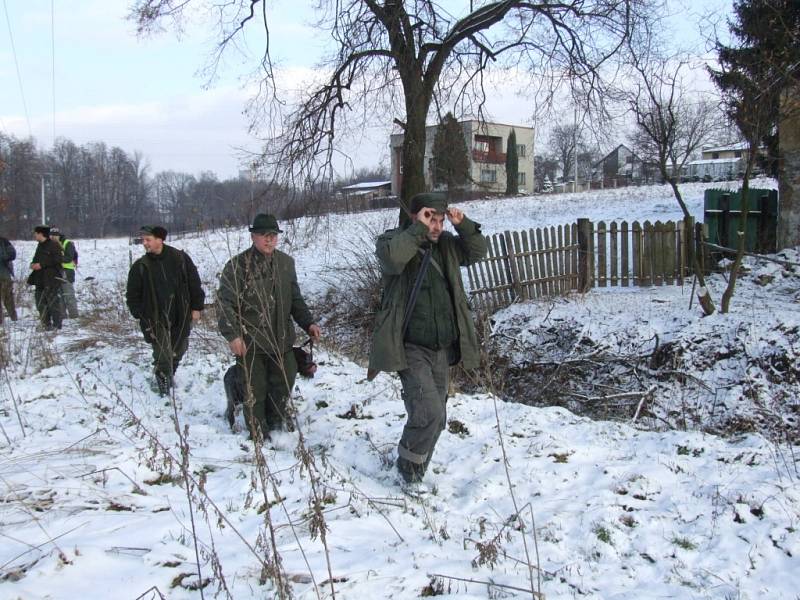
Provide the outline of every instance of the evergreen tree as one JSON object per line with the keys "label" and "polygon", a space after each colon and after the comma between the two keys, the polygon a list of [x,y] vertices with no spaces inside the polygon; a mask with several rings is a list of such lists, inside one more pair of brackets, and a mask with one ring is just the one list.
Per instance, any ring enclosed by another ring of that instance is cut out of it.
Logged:
{"label": "evergreen tree", "polygon": [[445,186],[449,193],[467,184],[469,180],[469,160],[467,148],[462,128],[451,112],[448,112],[437,127],[433,145],[432,178],[435,186]]}
{"label": "evergreen tree", "polygon": [[508,138],[507,144],[506,161],[506,195],[517,195],[519,187],[518,182],[519,164],[515,130],[512,128],[511,132]]}
{"label": "evergreen tree", "polygon": [[800,243],[800,191],[793,182],[795,177],[787,165],[800,163],[799,152],[795,145],[784,147],[782,156],[783,168],[779,170],[778,156],[779,138],[783,141],[797,138],[797,127],[800,122],[800,104],[796,102],[797,91],[800,87],[800,45],[797,40],[800,29],[800,2],[796,0],[737,0],[734,4],[734,18],[728,23],[735,42],[729,46],[717,41],[720,69],[710,69],[712,78],[722,92],[727,112],[750,144],[761,142],[767,150],[766,171],[779,178],[781,202],[781,214],[778,226],[779,247],[786,247]]}

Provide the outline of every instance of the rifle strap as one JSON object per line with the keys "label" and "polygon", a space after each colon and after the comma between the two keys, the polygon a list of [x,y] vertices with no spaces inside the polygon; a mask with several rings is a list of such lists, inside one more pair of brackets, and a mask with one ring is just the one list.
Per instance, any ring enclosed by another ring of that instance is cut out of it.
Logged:
{"label": "rifle strap", "polygon": [[431,262],[432,248],[429,246],[423,253],[421,263],[417,275],[406,304],[403,321],[402,336],[404,339],[408,327],[413,310],[417,300],[418,293],[430,263]]}

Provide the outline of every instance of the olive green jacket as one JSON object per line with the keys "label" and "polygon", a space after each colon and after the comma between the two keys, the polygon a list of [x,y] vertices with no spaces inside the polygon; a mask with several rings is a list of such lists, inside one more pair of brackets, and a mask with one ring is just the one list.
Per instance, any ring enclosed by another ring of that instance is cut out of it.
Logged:
{"label": "olive green jacket", "polygon": [[[294,261],[290,256],[278,250],[273,251],[271,268],[266,257],[252,247],[228,261],[223,270],[217,295],[218,324],[220,332],[229,343],[240,336],[248,346],[255,342],[258,351],[275,355],[290,351],[295,341],[295,332],[292,318],[306,333],[314,320],[299,289]],[[270,323],[277,323],[277,331],[273,331]],[[274,318],[270,313],[271,309],[275,311]]]}
{"label": "olive green jacket", "polygon": [[[369,363],[369,371],[400,371],[407,367],[403,339],[403,319],[407,300],[414,283],[413,279],[417,270],[414,266],[419,247],[427,241],[427,228],[423,223],[417,222],[407,227],[390,230],[378,237],[376,244],[376,252],[383,276],[383,289],[381,309],[377,315],[373,332]],[[441,234],[438,244],[444,262],[441,266],[452,291],[459,342],[460,358],[464,368],[470,369],[479,366],[480,354],[475,327],[464,289],[460,267],[469,265],[483,258],[487,251],[487,244],[478,224],[465,217],[456,228],[457,236],[446,231]]]}

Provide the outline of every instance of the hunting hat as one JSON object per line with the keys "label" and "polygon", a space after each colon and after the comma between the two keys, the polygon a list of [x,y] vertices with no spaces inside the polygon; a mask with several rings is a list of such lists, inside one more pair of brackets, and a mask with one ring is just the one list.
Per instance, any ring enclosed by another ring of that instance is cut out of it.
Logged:
{"label": "hunting hat", "polygon": [[262,213],[258,213],[254,218],[252,226],[249,227],[249,232],[263,234],[267,233],[282,233],[282,230],[279,229],[277,221],[274,215]]}
{"label": "hunting hat", "polygon": [[145,225],[140,228],[140,234],[151,235],[165,241],[169,232],[165,228],[160,226]]}
{"label": "hunting hat", "polygon": [[37,226],[33,229],[35,233],[39,233],[45,236],[46,237],[50,235],[50,227],[43,225],[39,226]]}
{"label": "hunting hat", "polygon": [[412,197],[409,210],[411,214],[415,214],[425,207],[432,209],[438,213],[445,213],[447,209],[447,203],[446,196],[442,193],[431,192],[427,193],[420,193]]}

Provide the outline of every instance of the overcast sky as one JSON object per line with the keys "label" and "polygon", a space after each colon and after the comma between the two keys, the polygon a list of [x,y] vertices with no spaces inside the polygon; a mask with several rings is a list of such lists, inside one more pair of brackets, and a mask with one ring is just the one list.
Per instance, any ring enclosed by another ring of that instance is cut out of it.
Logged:
{"label": "overcast sky", "polygon": [[[252,66],[233,56],[222,68],[220,77],[207,87],[207,78],[199,73],[211,51],[209,28],[189,23],[180,39],[173,31],[142,39],[136,37],[133,24],[125,20],[130,0],[2,0],[4,12],[0,17],[0,130],[21,138],[32,134],[40,148],[51,148],[54,137],[65,137],[79,144],[101,141],[129,152],[140,151],[149,162],[153,171],[174,170],[196,174],[209,169],[222,178],[236,176],[243,167],[240,149],[258,150],[259,142],[248,133],[248,119],[242,114],[250,92],[243,88],[243,77]],[[271,13],[271,47],[283,73],[298,81],[313,65],[326,41],[306,23],[310,16],[302,13],[303,2],[284,3]],[[676,40],[700,54],[706,49],[703,37],[710,25],[701,15],[730,10],[731,0],[672,0]],[[355,157],[356,167],[388,163],[388,137],[390,123],[365,133]],[[488,108],[495,120],[530,125],[531,108],[520,98],[510,94],[492,100]],[[250,40],[255,50],[259,49],[258,40]]]}

